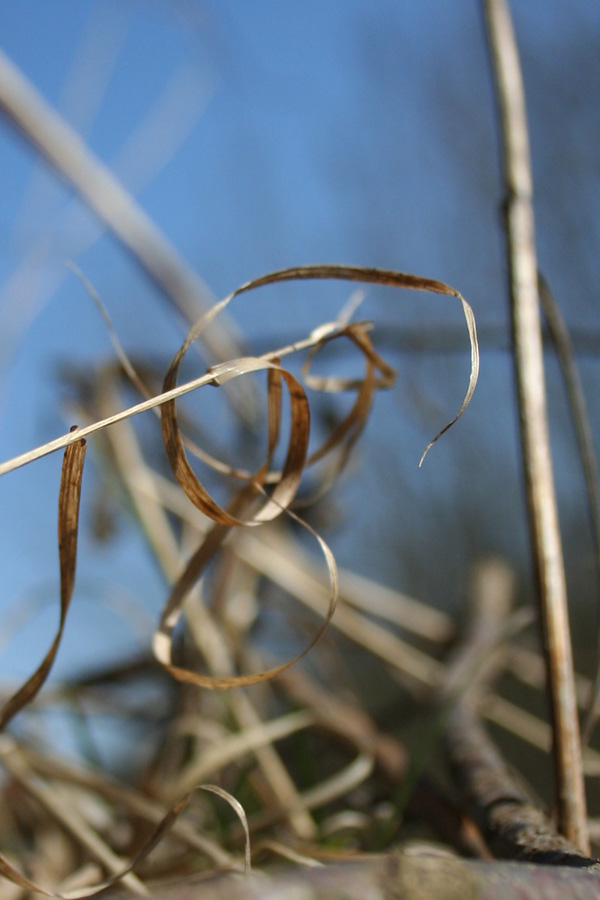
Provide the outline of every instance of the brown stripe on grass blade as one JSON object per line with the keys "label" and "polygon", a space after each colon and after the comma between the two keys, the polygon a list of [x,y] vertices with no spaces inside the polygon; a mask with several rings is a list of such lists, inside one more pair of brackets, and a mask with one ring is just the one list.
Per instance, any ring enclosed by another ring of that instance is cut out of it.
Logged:
{"label": "brown stripe on grass blade", "polygon": [[58,515],[58,540],[60,575],[60,616],[58,628],[50,648],[38,668],[27,680],[6,702],[0,711],[0,731],[4,730],[9,722],[18,712],[35,698],[46,680],[53,664],[62,638],[74,586],[77,554],[77,542],[81,486],[86,447],[85,441],[82,440],[67,447],[64,453],[59,494]]}

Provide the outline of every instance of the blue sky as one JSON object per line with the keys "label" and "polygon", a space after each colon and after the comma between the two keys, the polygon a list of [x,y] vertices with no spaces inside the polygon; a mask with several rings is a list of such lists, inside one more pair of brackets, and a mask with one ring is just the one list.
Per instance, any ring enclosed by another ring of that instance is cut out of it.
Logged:
{"label": "blue sky", "polygon": [[[393,339],[405,329],[462,329],[460,310],[447,300],[370,290],[363,310],[375,319],[383,348],[400,372],[396,392],[378,399],[372,428],[359,451],[356,469],[339,496],[341,527],[331,538],[342,562],[438,604],[462,602],[469,561],[482,552],[504,553],[527,575],[510,360],[506,354],[508,321],[499,208],[501,193],[493,101],[479,5],[474,2],[336,0],[304,3],[101,0],[4,0],[0,7],[0,47],[115,171],[218,297],[269,269],[310,262],[344,262],[400,269],[448,281],[471,301],[481,326],[499,329],[500,336],[483,346],[481,383],[471,409],[418,471],[418,459],[429,438],[457,409],[468,378],[468,350],[441,354],[398,354]],[[0,348],[0,457],[6,458],[67,431],[58,369],[66,359],[90,369],[112,353],[102,321],[64,260],[75,259],[101,296],[128,351],[169,360],[182,338],[181,325],[133,260],[5,123],[0,120]],[[531,127],[540,262],[572,327],[598,335],[600,126],[600,8],[594,0],[535,2],[513,5],[524,68]],[[42,649],[56,614],[57,572],[54,520],[61,458],[55,456],[0,479],[0,543],[5,561],[0,613],[29,597],[47,597],[50,604],[33,629]],[[125,589],[155,616],[165,591],[140,537],[123,529],[114,545],[96,547],[84,519],[75,622],[59,670],[81,665],[78,637],[98,628],[97,598]],[[301,335],[334,314],[350,291],[342,286],[311,285],[309,290],[291,287],[241,299],[233,311],[250,345]],[[555,365],[548,361],[560,496],[565,528],[582,531],[582,490]],[[572,565],[574,592],[581,597],[580,582],[595,591],[587,537]],[[599,376],[597,355],[580,359],[591,406]],[[102,646],[115,653],[128,636],[113,623]],[[10,672],[29,668],[17,645],[5,658]],[[92,459],[85,486],[87,503],[96,485]]]}

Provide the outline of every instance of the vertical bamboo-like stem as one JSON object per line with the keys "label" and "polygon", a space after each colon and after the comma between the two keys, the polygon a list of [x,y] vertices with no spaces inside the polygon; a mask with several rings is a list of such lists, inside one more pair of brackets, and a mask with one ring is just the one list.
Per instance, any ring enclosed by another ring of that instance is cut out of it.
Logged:
{"label": "vertical bamboo-like stem", "polygon": [[548,432],[532,200],[532,178],[523,86],[518,53],[507,0],[483,0],[483,4],[502,132],[506,232],[514,348],[523,458],[532,550],[536,576],[547,669],[553,730],[556,787],[559,830],[585,853],[589,853],[580,742],[566,596],[566,587]]}

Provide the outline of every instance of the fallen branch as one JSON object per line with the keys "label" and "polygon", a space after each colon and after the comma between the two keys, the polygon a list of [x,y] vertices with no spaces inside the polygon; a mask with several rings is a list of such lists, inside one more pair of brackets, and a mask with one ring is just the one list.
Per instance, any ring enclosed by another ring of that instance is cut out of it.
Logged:
{"label": "fallen branch", "polygon": [[[553,897],[562,900],[596,900],[600,894],[600,873],[597,867],[589,870],[510,863],[493,863],[459,859],[450,855],[401,853],[377,858],[313,868],[290,868],[273,876],[258,872],[250,876],[225,875],[210,879],[187,879],[178,883],[155,887],[151,895],[158,900],[296,900],[301,896],[303,900],[387,900],[548,900]],[[122,893],[104,893],[105,900],[126,900],[130,896]]]}
{"label": "fallen branch", "polygon": [[[578,846],[559,834],[541,810],[534,805],[515,781],[507,765],[481,725],[478,709],[486,683],[497,674],[503,650],[498,639],[506,629],[506,621],[511,601],[511,575],[501,564],[494,561],[477,567],[472,598],[473,622],[450,668],[448,680],[450,685],[469,684],[455,700],[447,719],[445,731],[445,748],[450,768],[469,814],[478,826],[491,851],[497,858],[563,866],[582,867],[596,866],[596,861],[581,853]],[[474,670],[474,663],[479,659],[486,659],[486,665]],[[495,642],[498,653],[490,654]],[[448,697],[448,687],[442,695],[442,700]]]}
{"label": "fallen branch", "polygon": [[595,860],[583,855],[575,845],[559,834],[543,813],[529,801],[522,789],[516,784],[505,762],[481,725],[473,705],[466,701],[458,704],[450,717],[446,731],[446,748],[452,772],[466,802],[470,814],[479,827],[491,850],[497,858],[564,866],[583,867],[595,865]]}

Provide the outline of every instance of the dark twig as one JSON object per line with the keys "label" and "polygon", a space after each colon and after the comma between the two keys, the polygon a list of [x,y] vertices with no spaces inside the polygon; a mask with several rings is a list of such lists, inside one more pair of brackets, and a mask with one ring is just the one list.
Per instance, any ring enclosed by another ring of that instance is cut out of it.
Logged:
{"label": "dark twig", "polygon": [[552,716],[558,820],[561,832],[585,852],[589,852],[586,821],[586,809],[563,559],[554,486],[548,431],[532,202],[532,181],[523,87],[516,41],[506,0],[483,0],[488,39],[501,122],[505,192],[505,216],[514,344],[524,468],[533,558],[535,566]]}
{"label": "dark twig", "polygon": [[[448,717],[445,733],[445,748],[452,773],[469,812],[496,857],[545,864],[577,866],[592,866],[596,862],[581,854],[578,847],[557,832],[542,812],[529,801],[481,725],[477,707],[487,683],[494,677],[500,664],[499,654],[488,653],[489,659],[486,668],[479,667],[476,677],[471,677],[468,688],[459,695]],[[472,604],[472,619],[469,630],[449,670],[450,683],[462,672],[461,681],[485,646],[490,647],[494,637],[506,630],[505,620],[510,608],[512,587],[508,572],[499,562],[491,561],[478,567],[473,583]]]}
{"label": "dark twig", "polygon": [[580,867],[595,865],[595,861],[581,854],[576,846],[558,833],[544,814],[531,803],[517,784],[496,748],[480,724],[474,704],[462,700],[454,710],[449,720],[446,733],[446,749],[454,777],[464,796],[470,814],[479,827],[491,850],[497,858],[556,865],[566,865]]}

